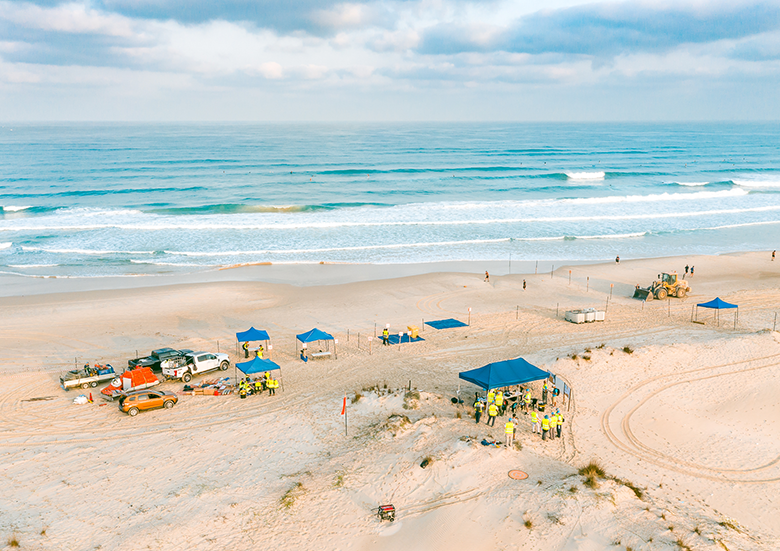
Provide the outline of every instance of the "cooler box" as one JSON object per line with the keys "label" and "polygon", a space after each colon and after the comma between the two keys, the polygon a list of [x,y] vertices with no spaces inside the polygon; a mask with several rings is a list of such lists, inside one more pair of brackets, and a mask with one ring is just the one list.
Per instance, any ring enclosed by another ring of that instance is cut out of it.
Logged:
{"label": "cooler box", "polygon": [[419,327],[415,325],[410,325],[412,326],[407,326],[407,330],[411,333],[411,338],[414,339],[418,338],[419,328]]}
{"label": "cooler box", "polygon": [[565,311],[565,320],[575,323],[584,323],[586,320],[586,314],[579,310],[572,311]]}
{"label": "cooler box", "polygon": [[591,308],[590,308],[583,311],[585,315],[585,321],[588,322],[592,322],[596,320],[596,313],[595,309]]}
{"label": "cooler box", "polygon": [[595,314],[595,321],[604,321],[605,319],[605,312],[603,311],[596,311]]}

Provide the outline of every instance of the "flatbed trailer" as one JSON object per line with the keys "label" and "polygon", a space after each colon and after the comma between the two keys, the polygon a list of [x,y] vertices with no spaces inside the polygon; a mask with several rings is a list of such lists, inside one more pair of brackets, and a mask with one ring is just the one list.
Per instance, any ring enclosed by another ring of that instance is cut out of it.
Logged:
{"label": "flatbed trailer", "polygon": [[109,363],[102,366],[98,365],[93,368],[86,366],[82,369],[78,370],[71,370],[65,373],[60,376],[60,383],[63,389],[67,391],[74,388],[80,388],[85,389],[97,387],[102,382],[113,380],[116,376],[114,369]]}

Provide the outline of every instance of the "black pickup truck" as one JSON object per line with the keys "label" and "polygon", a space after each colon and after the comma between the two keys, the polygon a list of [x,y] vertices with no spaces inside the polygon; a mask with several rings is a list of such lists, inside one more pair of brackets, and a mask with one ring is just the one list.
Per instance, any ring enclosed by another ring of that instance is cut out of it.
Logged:
{"label": "black pickup truck", "polygon": [[128,360],[128,366],[131,370],[140,367],[150,367],[153,371],[158,372],[162,371],[161,362],[168,360],[184,357],[187,353],[192,353],[192,350],[186,349],[179,350],[170,348],[161,348],[163,349],[153,350],[149,356]]}

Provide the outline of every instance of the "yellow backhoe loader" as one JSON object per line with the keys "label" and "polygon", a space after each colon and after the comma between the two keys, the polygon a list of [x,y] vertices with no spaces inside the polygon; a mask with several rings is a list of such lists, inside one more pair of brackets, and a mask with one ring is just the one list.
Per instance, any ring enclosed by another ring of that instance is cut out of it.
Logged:
{"label": "yellow backhoe loader", "polygon": [[678,277],[678,273],[663,273],[658,275],[658,279],[652,283],[648,288],[642,288],[637,284],[633,297],[648,301],[654,299],[664,300],[668,296],[684,297],[691,289],[687,281]]}

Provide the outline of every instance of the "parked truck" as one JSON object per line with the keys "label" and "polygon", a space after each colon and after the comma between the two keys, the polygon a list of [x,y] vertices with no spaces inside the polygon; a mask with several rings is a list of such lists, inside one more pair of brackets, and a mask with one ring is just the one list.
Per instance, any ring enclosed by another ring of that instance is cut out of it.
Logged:
{"label": "parked truck", "polygon": [[169,348],[163,348],[161,349],[153,350],[149,356],[128,360],[128,369],[135,369],[141,367],[149,367],[154,371],[159,373],[162,369],[162,363],[167,360],[171,360],[181,358],[188,353],[193,351],[185,348],[181,350]]}
{"label": "parked truck", "polygon": [[60,383],[64,390],[68,391],[73,388],[80,388],[85,389],[97,387],[99,383],[114,379],[116,376],[114,369],[110,364],[102,365],[96,364],[93,368],[88,364],[82,369],[69,371],[60,376]]}
{"label": "parked truck", "polygon": [[223,353],[190,352],[179,358],[171,358],[162,362],[162,372],[166,379],[179,379],[186,383],[192,380],[194,375],[216,370],[218,369],[224,371],[228,369],[230,364],[228,355]]}

